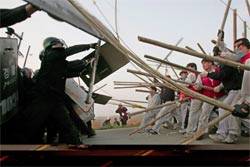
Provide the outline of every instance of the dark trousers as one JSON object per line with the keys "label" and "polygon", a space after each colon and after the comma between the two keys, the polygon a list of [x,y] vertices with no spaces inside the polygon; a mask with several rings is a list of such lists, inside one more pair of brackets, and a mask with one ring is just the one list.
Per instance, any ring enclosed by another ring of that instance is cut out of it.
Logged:
{"label": "dark trousers", "polygon": [[78,131],[74,125],[69,115],[69,112],[65,106],[61,103],[57,101],[55,97],[51,96],[51,92],[49,96],[39,95],[35,97],[27,107],[23,110],[18,112],[18,114],[9,121],[6,124],[3,128],[3,133],[0,138],[4,140],[0,143],[26,144],[33,143],[38,140],[37,139],[45,125],[46,121],[50,120],[54,122],[55,128],[58,129],[61,136],[61,141],[59,142],[70,144],[81,144]]}

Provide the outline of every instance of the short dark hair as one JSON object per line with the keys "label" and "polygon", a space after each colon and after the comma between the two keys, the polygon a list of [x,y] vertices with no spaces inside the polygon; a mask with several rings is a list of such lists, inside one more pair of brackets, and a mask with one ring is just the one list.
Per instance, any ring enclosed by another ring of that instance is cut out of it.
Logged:
{"label": "short dark hair", "polygon": [[240,45],[244,45],[245,46],[249,49],[250,49],[250,43],[248,39],[246,38],[239,38],[241,39],[237,39],[234,43],[235,44],[239,42],[241,42]]}
{"label": "short dark hair", "polygon": [[197,69],[197,65],[194,63],[188,63],[186,67],[190,67],[195,68],[196,71]]}
{"label": "short dark hair", "polygon": [[206,62],[211,62],[213,64],[215,63],[211,60],[204,58],[203,58],[201,62],[201,63]]}
{"label": "short dark hair", "polygon": [[157,91],[157,88],[155,86],[151,86],[150,88],[155,91]]}

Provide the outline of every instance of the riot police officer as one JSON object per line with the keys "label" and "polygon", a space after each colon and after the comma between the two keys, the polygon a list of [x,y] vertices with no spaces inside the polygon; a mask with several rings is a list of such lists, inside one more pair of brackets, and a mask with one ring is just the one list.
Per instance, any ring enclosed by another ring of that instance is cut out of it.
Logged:
{"label": "riot police officer", "polygon": [[36,140],[39,133],[45,124],[47,120],[53,121],[55,128],[59,130],[60,138],[60,143],[75,144],[81,144],[79,136],[79,132],[72,121],[69,115],[69,112],[64,103],[64,97],[65,83],[67,75],[67,68],[68,62],[65,58],[74,54],[91,48],[95,48],[96,44],[77,45],[66,49],[63,42],[57,38],[51,37],[45,39],[43,43],[44,49],[44,56],[42,60],[41,67],[37,75],[36,80],[36,84],[33,89],[29,91],[30,104],[23,110],[19,112],[18,117],[13,121],[16,126],[12,126],[13,132],[15,132],[11,139],[13,140],[12,143],[31,143]]}

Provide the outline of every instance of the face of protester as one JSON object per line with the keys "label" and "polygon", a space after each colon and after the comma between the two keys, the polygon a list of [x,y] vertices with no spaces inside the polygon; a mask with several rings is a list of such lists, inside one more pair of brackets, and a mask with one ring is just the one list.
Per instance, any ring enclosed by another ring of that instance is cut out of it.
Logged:
{"label": "face of protester", "polygon": [[195,70],[195,67],[189,66],[187,66],[188,69]]}
{"label": "face of protester", "polygon": [[212,62],[208,61],[203,61],[202,64],[203,69],[206,71],[210,71],[212,68]]}
{"label": "face of protester", "polygon": [[182,79],[186,79],[187,77],[187,73],[181,73],[181,75],[180,75]]}
{"label": "face of protester", "polygon": [[244,46],[240,40],[239,42],[238,42],[234,44],[234,47],[236,51],[237,54],[237,52],[245,55],[246,54],[250,51],[249,50],[245,45]]}
{"label": "face of protester", "polygon": [[156,92],[154,89],[150,88],[149,90],[151,95],[154,95]]}

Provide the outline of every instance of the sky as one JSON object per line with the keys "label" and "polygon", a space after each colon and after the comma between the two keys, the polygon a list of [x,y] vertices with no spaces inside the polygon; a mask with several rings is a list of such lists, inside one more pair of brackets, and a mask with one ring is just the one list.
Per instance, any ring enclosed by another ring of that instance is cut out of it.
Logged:
{"label": "sky", "polygon": [[[196,44],[199,42],[207,53],[212,53],[213,44],[209,41],[216,38],[217,32],[221,25],[226,6],[222,2],[228,3],[226,0],[135,0],[118,0],[118,8],[117,12],[118,20],[118,32],[120,37],[138,56],[146,61],[143,57],[147,54],[163,59],[168,54],[169,50],[139,42],[136,37],[141,36],[153,39],[174,45],[180,38],[184,38],[179,46],[183,47],[188,46],[200,51]],[[31,45],[30,54],[28,58],[26,67],[34,69],[34,71],[40,67],[39,54],[42,49],[42,42],[46,37],[53,36],[61,38],[70,46],[78,44],[98,42],[96,38],[66,23],[56,21],[49,16],[44,11],[40,11],[33,14],[32,17],[23,22],[11,26],[19,34],[24,33],[24,39],[21,46],[21,52],[25,54],[29,45]],[[127,69],[135,69],[130,63],[123,67],[94,86],[97,88],[107,83],[108,85],[96,93],[109,95],[116,99],[125,99],[145,101],[146,93],[138,93],[133,89],[114,89],[113,81],[140,81],[138,78],[126,72]],[[110,24],[115,28],[114,6],[116,0],[95,0],[95,5],[93,0],[78,0],[82,5],[86,9],[95,16],[111,30]],[[237,16],[237,38],[242,37],[243,29],[243,24],[242,19],[247,22],[248,39],[250,35],[250,19],[246,5],[245,0],[232,0],[231,9],[236,9],[240,18]],[[169,58],[171,62],[185,66],[189,62],[196,62],[200,71],[201,71],[200,59],[184,54],[173,52]],[[232,49],[233,39],[233,12],[230,10],[225,27],[225,41],[228,47]],[[95,112],[96,116],[109,116],[114,114],[117,106],[109,105],[95,105]],[[26,3],[21,0],[0,0],[0,8],[13,8]],[[90,50],[71,57],[67,60],[72,60],[81,58],[94,50]],[[0,37],[6,36],[5,29],[0,29]],[[19,57],[18,64],[22,66],[25,58]],[[109,21],[108,24],[97,8],[97,6]],[[146,62],[154,68],[156,68],[155,64],[151,62]],[[130,113],[139,109],[129,108]],[[160,71],[164,73],[165,69],[161,67]],[[168,70],[169,74],[173,74],[171,70]]]}

